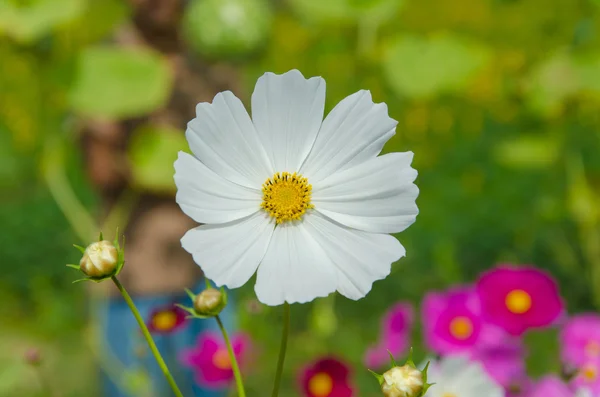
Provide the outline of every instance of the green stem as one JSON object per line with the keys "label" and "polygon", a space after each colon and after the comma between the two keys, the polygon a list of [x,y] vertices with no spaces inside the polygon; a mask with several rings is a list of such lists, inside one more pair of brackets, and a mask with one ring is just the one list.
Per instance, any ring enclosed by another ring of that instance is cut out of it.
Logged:
{"label": "green stem", "polygon": [[34,368],[40,384],[41,388],[41,389],[45,391],[47,396],[53,397],[56,395],[55,394],[52,387],[51,387],[50,383],[45,375],[43,370],[41,369],[39,363],[38,365],[34,365]]}
{"label": "green stem", "polygon": [[183,396],[160,353],[146,325],[132,299],[123,286],[118,280],[116,276],[112,276],[111,279],[119,290],[127,303],[131,311],[136,319],[145,338],[156,360],[173,391],[177,397],[183,397]]}
{"label": "green stem", "polygon": [[238,397],[245,397],[245,392],[242,378],[236,357],[226,330],[218,314],[215,318],[222,333],[227,347],[231,362],[231,364],[235,379],[238,393]]}
{"label": "green stem", "polygon": [[286,354],[290,325],[290,306],[286,301],[284,304],[283,328],[279,354],[275,378],[272,394],[272,397],[277,397],[279,392],[284,363]]}

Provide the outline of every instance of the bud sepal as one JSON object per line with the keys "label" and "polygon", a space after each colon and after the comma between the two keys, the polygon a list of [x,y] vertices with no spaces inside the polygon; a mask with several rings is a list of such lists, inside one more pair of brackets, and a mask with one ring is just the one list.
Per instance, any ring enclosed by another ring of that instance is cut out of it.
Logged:
{"label": "bud sepal", "polygon": [[428,361],[423,370],[419,370],[416,366],[413,360],[413,351],[411,347],[409,356],[404,365],[400,366],[397,364],[391,352],[388,351],[390,357],[391,369],[382,374],[369,370],[378,381],[383,393],[387,397],[423,397],[427,391],[433,384],[427,382],[427,373],[429,366]]}
{"label": "bud sepal", "polygon": [[124,246],[125,240],[123,236],[123,247],[119,242],[117,229],[116,237],[113,242],[104,240],[102,233],[100,233],[98,241],[90,244],[85,248],[76,244],[72,245],[79,250],[83,255],[80,261],[79,265],[69,264],[65,266],[81,271],[86,277],[73,281],[73,283],[84,281],[92,281],[98,283],[104,280],[118,275],[121,271],[124,265]]}

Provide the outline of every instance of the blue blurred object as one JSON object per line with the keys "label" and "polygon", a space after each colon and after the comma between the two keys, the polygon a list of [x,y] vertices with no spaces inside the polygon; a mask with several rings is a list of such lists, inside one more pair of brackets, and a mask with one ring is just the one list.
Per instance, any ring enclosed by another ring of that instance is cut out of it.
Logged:
{"label": "blue blurred object", "polygon": [[[124,300],[115,297],[101,303],[102,307],[98,312],[102,313],[100,325],[106,346],[111,349],[111,355],[134,374],[143,370],[149,378],[151,397],[165,397],[174,396],[161,370],[150,351],[135,319]],[[182,366],[178,359],[180,352],[193,347],[199,334],[205,331],[220,332],[215,319],[198,320],[194,319],[187,321],[184,327],[169,334],[153,334],[154,340],[183,394],[198,397],[221,397],[226,395],[227,390],[206,389],[196,383],[193,371]],[[147,321],[154,310],[176,303],[191,306],[188,295],[182,293],[177,295],[143,296],[133,298],[142,317]],[[133,395],[122,385],[115,384],[115,376],[110,377],[105,371],[101,370],[102,397],[139,397],[139,395]],[[228,305],[220,316],[228,332],[232,333],[235,322],[233,301],[229,293]],[[199,291],[204,288],[204,281],[192,290]],[[129,383],[134,383],[137,381],[134,377]]]}

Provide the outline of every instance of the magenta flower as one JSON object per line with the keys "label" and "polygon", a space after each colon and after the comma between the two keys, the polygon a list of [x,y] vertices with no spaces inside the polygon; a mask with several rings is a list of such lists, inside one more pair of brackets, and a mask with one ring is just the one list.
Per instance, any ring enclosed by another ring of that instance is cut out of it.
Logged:
{"label": "magenta flower", "polygon": [[[208,331],[199,335],[196,346],[182,353],[179,360],[186,366],[194,370],[197,383],[206,387],[216,389],[225,387],[232,381],[234,377],[231,365],[231,361],[223,338],[220,334]],[[232,336],[231,341],[234,352],[239,365],[241,366],[250,349],[250,338],[244,334],[238,333]]]}
{"label": "magenta flower", "polygon": [[471,353],[471,358],[482,363],[487,373],[499,384],[508,390],[522,390],[527,389],[529,379],[527,375],[524,357],[525,355],[525,350],[521,341],[513,338],[503,338],[493,344],[488,342],[480,344]]}
{"label": "magenta flower", "polygon": [[531,391],[527,395],[527,397],[573,397],[574,393],[569,386],[556,376],[546,376],[535,383]]}
{"label": "magenta flower", "polygon": [[350,367],[338,359],[329,357],[318,360],[302,370],[299,379],[301,391],[304,397],[352,397],[354,394],[354,390],[350,383]]}
{"label": "magenta flower", "polygon": [[558,291],[557,284],[550,275],[536,268],[528,267],[502,266],[482,274],[477,283],[476,289],[481,301],[483,314],[486,320],[501,327],[513,335],[520,335],[530,328],[536,328],[548,326],[554,323],[563,312],[564,305]]}
{"label": "magenta flower", "polygon": [[578,366],[583,364],[588,361],[600,360],[600,315],[591,314],[582,314],[574,316],[567,321],[561,332],[561,353],[564,362],[574,366]]}
{"label": "magenta flower", "polygon": [[364,359],[365,365],[370,368],[377,368],[389,363],[389,355],[388,350],[395,356],[401,355],[408,350],[414,318],[414,312],[411,304],[402,302],[396,304],[389,309],[383,317],[381,334],[378,343],[367,350]]}
{"label": "magenta flower", "polygon": [[479,345],[488,341],[493,342],[503,339],[506,335],[502,330],[483,321],[481,314],[481,308],[479,300],[472,288],[463,286],[451,289],[445,292],[431,292],[425,296],[422,307],[422,317],[425,342],[429,349],[438,354],[467,353]]}
{"label": "magenta flower", "polygon": [[147,322],[147,327],[151,333],[166,334],[174,332],[180,329],[185,325],[186,319],[186,313],[181,309],[173,305],[168,305],[154,310],[151,312],[149,320]]}
{"label": "magenta flower", "polygon": [[600,360],[593,360],[587,362],[580,366],[576,376],[572,381],[574,386],[579,389],[587,389],[591,392],[592,396],[600,396]]}

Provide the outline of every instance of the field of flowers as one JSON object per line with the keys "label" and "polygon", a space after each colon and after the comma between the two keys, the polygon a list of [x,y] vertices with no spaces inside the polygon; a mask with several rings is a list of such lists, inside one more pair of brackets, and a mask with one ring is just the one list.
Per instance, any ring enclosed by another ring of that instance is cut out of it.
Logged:
{"label": "field of flowers", "polygon": [[[0,397],[160,397],[174,395],[121,293],[127,289],[183,396],[240,396],[233,362],[220,330],[227,329],[248,397],[270,395],[276,377],[282,332],[289,314],[289,335],[279,394],[285,397],[417,397],[423,390],[409,382],[428,363],[426,397],[599,397],[600,389],[600,0],[113,0],[0,0],[0,226]],[[124,266],[118,270],[119,289],[111,281],[71,283],[83,277],[110,278],[124,259],[107,244],[85,251],[100,233],[125,245]],[[227,304],[223,312],[223,295],[205,285],[204,272],[215,286],[226,286]],[[416,368],[403,367],[411,350]],[[401,367],[391,372],[390,353]]]}

